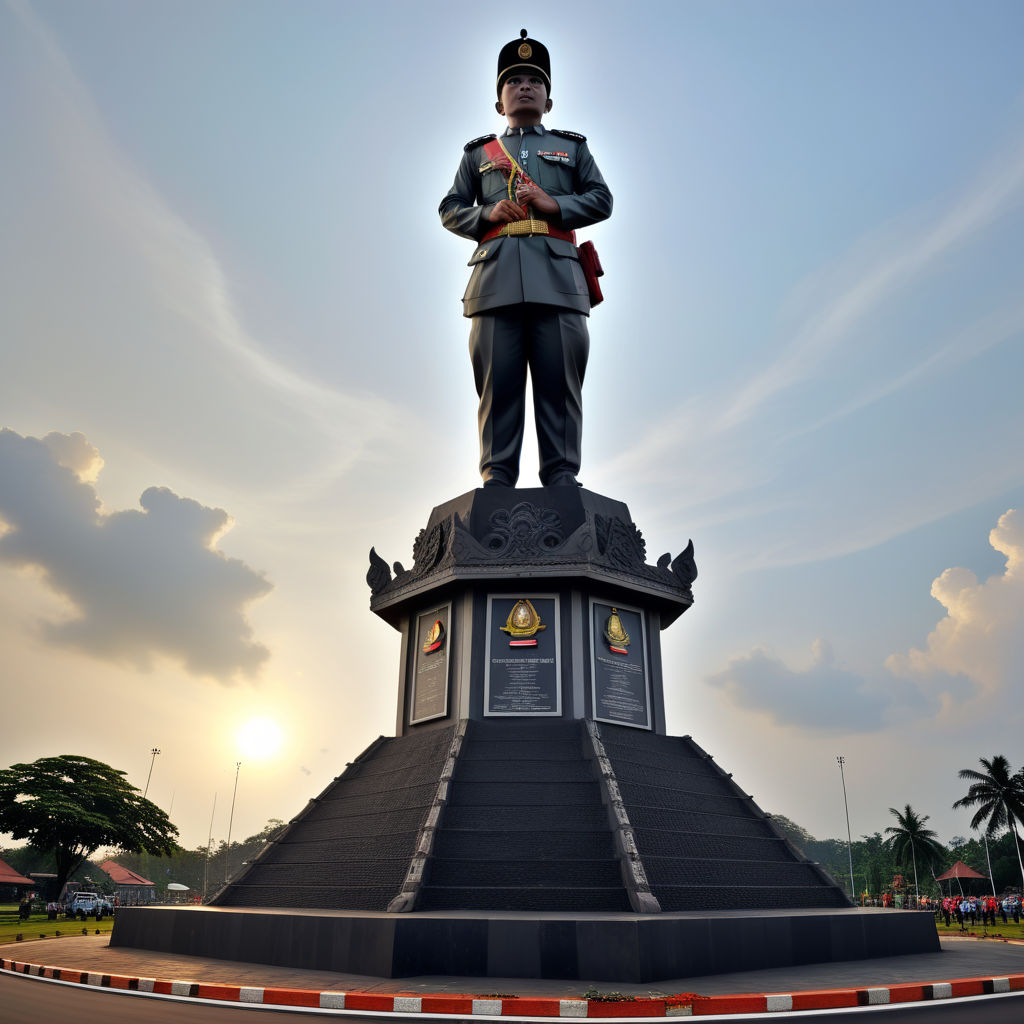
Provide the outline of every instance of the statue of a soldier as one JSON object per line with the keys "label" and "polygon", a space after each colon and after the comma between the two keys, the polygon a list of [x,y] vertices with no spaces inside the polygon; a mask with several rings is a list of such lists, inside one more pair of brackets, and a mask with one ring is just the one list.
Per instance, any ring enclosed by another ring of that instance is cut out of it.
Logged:
{"label": "statue of a soldier", "polygon": [[608,218],[613,198],[581,134],[545,128],[541,119],[550,109],[550,61],[547,48],[523,32],[501,49],[498,61],[496,109],[509,123],[501,138],[491,135],[468,142],[453,185],[438,207],[445,228],[478,244],[469,263],[473,270],[463,299],[464,315],[471,319],[470,350],[479,400],[480,470],[485,486],[515,486],[524,429],[526,374],[531,373],[542,485],[575,485],[581,459],[582,387],[589,349],[587,321],[593,300],[600,301],[593,262],[581,261],[573,231]]}

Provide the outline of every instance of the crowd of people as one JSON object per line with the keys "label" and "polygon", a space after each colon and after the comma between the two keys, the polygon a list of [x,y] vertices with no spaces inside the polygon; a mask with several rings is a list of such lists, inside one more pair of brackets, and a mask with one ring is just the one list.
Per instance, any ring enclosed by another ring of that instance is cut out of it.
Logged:
{"label": "crowd of people", "polygon": [[949,926],[955,921],[962,927],[969,925],[996,925],[998,916],[1004,924],[1012,919],[1014,923],[1019,923],[1021,916],[1021,898],[1009,894],[1001,900],[994,896],[990,895],[981,897],[967,896],[951,896],[943,898],[936,913],[941,913],[945,926]]}

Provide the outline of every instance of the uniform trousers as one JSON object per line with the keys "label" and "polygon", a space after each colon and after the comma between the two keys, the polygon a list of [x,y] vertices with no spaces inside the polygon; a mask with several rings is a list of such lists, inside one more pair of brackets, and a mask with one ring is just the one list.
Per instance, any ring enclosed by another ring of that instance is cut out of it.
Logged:
{"label": "uniform trousers", "polygon": [[572,483],[580,468],[582,425],[582,387],[589,351],[588,319],[584,314],[547,305],[525,303],[473,315],[469,345],[479,402],[480,470],[485,484],[513,486],[518,478],[525,419],[525,395],[527,368],[531,376],[542,485]]}

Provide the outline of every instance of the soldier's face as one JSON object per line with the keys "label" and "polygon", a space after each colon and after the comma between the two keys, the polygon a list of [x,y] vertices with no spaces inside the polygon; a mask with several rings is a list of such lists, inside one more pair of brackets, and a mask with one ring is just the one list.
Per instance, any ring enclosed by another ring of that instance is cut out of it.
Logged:
{"label": "soldier's face", "polygon": [[520,118],[535,117],[538,122],[544,113],[551,108],[544,79],[538,75],[524,72],[511,75],[502,85],[500,102],[505,116]]}

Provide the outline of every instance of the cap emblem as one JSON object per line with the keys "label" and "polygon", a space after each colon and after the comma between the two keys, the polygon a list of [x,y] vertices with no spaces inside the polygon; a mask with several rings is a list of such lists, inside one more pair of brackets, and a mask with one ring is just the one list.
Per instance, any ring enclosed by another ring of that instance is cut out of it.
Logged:
{"label": "cap emblem", "polygon": [[518,56],[523,59],[528,59],[532,56],[533,52],[532,48],[529,44],[524,42],[518,47]]}

